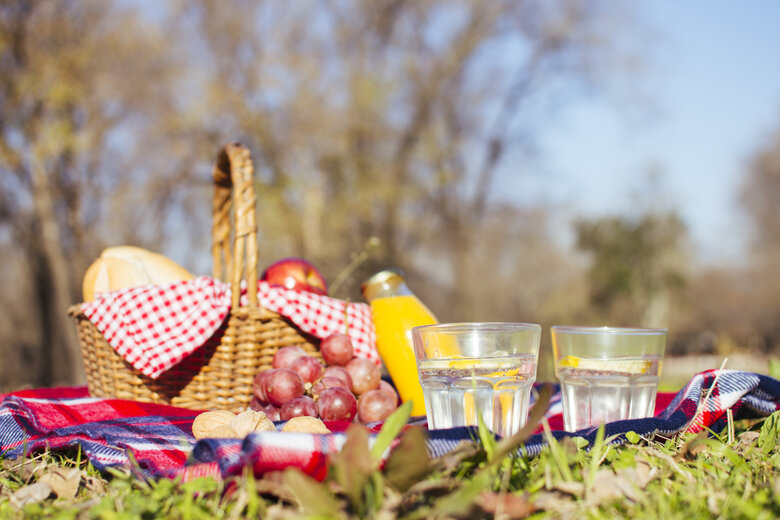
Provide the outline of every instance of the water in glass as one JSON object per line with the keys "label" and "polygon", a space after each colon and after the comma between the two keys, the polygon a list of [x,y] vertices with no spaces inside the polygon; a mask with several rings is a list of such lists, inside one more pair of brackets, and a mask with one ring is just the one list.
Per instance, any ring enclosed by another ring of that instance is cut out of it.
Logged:
{"label": "water in glass", "polygon": [[536,376],[537,357],[532,354],[517,354],[513,355],[495,355],[477,358],[460,357],[456,359],[436,359],[418,360],[418,370],[424,394],[426,413],[432,429],[449,428],[458,425],[477,425],[477,414],[481,414],[486,426],[496,434],[506,437],[517,431],[526,421],[529,407],[530,391]]}
{"label": "water in glass", "polygon": [[654,411],[661,360],[661,356],[646,355],[638,357],[625,357],[606,360],[600,359],[577,358],[572,355],[559,361],[558,375],[560,380],[564,414],[564,426],[567,431],[574,431],[591,426],[622,419],[631,419],[652,416]]}

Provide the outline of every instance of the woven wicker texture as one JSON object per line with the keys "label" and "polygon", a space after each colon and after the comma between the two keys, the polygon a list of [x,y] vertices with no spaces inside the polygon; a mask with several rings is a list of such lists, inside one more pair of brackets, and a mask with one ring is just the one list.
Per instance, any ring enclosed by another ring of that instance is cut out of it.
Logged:
{"label": "woven wicker texture", "polygon": [[238,142],[224,146],[218,155],[213,171],[214,180],[212,246],[214,277],[231,283],[232,305],[226,322],[210,342],[155,380],[142,374],[128,363],[112,348],[94,325],[81,313],[78,305],[70,308],[70,314],[75,318],[90,395],[97,397],[107,397],[169,404],[199,410],[224,409],[237,412],[247,408],[253,396],[252,384],[257,373],[271,368],[272,357],[282,346],[299,345],[312,355],[321,358],[318,348],[319,340],[304,333],[283,317],[258,305],[256,282],[247,284],[247,304],[243,307],[239,301],[241,280],[258,280],[256,201],[253,167],[249,151]]}

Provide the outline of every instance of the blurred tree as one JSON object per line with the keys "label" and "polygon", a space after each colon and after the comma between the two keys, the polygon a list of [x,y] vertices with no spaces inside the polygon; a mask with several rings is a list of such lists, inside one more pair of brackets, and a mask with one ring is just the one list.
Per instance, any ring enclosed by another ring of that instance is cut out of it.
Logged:
{"label": "blurred tree", "polygon": [[[126,211],[132,191],[125,186],[141,179],[120,176],[121,154],[114,153],[126,143],[117,141],[117,130],[123,123],[143,121],[146,113],[158,111],[168,95],[162,86],[171,70],[156,58],[163,45],[159,35],[144,29],[131,13],[119,11],[106,2],[94,1],[30,2],[22,0],[11,0],[0,3],[0,226],[7,264],[18,268],[7,274],[3,306],[14,314],[6,326],[4,348],[10,348],[16,341],[39,346],[26,357],[27,367],[7,367],[6,383],[22,376],[23,381],[39,384],[84,380],[73,324],[67,320],[67,307],[80,300],[80,281],[87,264],[101,250],[101,235],[111,233],[112,198],[118,189],[123,200],[116,210]],[[131,222],[127,213],[121,219],[121,229],[125,236],[140,222]]]}
{"label": "blurred tree", "polygon": [[[199,42],[194,59],[204,72],[203,96],[192,97],[192,110],[208,135],[243,139],[256,154],[260,182],[261,258],[267,260],[293,253],[314,259],[331,279],[347,261],[346,254],[360,249],[370,236],[380,237],[383,246],[374,260],[363,265],[341,295],[359,299],[355,285],[373,270],[390,265],[403,266],[415,275],[435,271],[436,281],[454,315],[463,316],[487,308],[478,294],[493,270],[478,245],[485,232],[485,219],[506,213],[499,200],[506,199],[494,191],[499,174],[521,175],[520,168],[507,169],[507,160],[519,161],[542,121],[540,106],[561,101],[579,87],[594,89],[615,70],[613,60],[622,50],[614,46],[621,27],[601,3],[575,0],[515,2],[470,0],[411,2],[384,0],[375,2],[331,1],[319,4],[236,2],[227,10],[221,1],[182,2],[173,17],[193,29]],[[519,263],[528,257],[522,234],[504,234],[500,254]],[[444,260],[425,265],[433,256]]]}
{"label": "blurred tree", "polygon": [[780,347],[780,280],[777,267],[780,263],[780,127],[758,145],[746,169],[739,197],[749,223],[745,237],[750,253],[743,266],[711,266],[697,270],[685,290],[682,312],[677,315],[675,327],[677,335],[670,347],[670,351],[676,353],[709,353],[727,355],[735,350],[760,356],[770,352],[777,353]]}
{"label": "blurred tree", "polygon": [[670,343],[668,352],[672,354],[714,354],[727,355],[732,353],[723,348],[735,344],[742,349],[749,347],[760,352],[765,351],[755,326],[755,318],[761,311],[756,301],[749,275],[744,270],[733,267],[710,267],[698,270],[686,285],[682,299],[681,311],[674,316],[673,325],[676,336]]}
{"label": "blurred tree", "polygon": [[780,125],[756,151],[752,160],[741,191],[741,200],[752,226],[752,233],[750,237],[751,251],[748,279],[750,283],[749,290],[750,298],[753,303],[753,312],[750,316],[754,330],[758,331],[768,349],[776,352],[780,347],[780,277],[777,272],[780,261]]}
{"label": "blurred tree", "polygon": [[780,249],[780,126],[761,146],[756,152],[749,167],[749,174],[746,178],[742,188],[741,199],[744,207],[753,224],[752,233],[752,244],[757,257],[762,257],[770,252],[777,253]]}
{"label": "blurred tree", "polygon": [[592,256],[588,277],[591,288],[590,299],[594,309],[598,311],[600,319],[613,319],[617,325],[639,324],[643,326],[668,327],[671,294],[681,288],[684,281],[685,264],[683,252],[686,231],[684,225],[676,214],[659,215],[647,214],[635,220],[625,217],[608,217],[581,221],[576,224],[577,247]]}
{"label": "blurred tree", "polygon": [[609,79],[626,72],[621,38],[636,24],[613,4],[575,0],[537,1],[327,1],[321,4],[233,2],[228,10],[221,1],[181,2],[171,17],[194,34],[179,41],[199,41],[190,68],[202,70],[202,96],[193,96],[191,114],[205,136],[244,140],[254,153],[259,177],[260,262],[292,254],[310,257],[331,281],[371,237],[378,236],[383,247],[344,284],[337,296],[360,300],[357,284],[374,271],[394,265],[406,269],[412,286],[442,320],[510,320],[541,321],[574,315],[586,304],[578,266],[570,262],[551,230],[546,208],[539,202],[526,200],[517,189],[497,191],[496,186],[514,186],[513,178],[529,173],[527,152],[550,110],[564,105],[568,96],[600,92]]}
{"label": "blurred tree", "polygon": [[0,4],[0,239],[12,270],[2,276],[8,291],[2,301],[13,315],[0,318],[5,335],[26,346],[37,345],[37,385],[78,380],[79,356],[63,310],[80,299],[78,284],[87,265],[106,244],[133,243],[162,251],[198,273],[208,264],[209,168],[219,146],[241,139],[254,153],[258,179],[261,263],[294,253],[316,262],[331,281],[372,236],[381,238],[380,252],[353,275],[338,296],[360,299],[356,284],[373,271],[393,264],[408,270],[442,318],[478,316],[512,320],[545,309],[544,294],[559,294],[576,276],[553,271],[573,268],[547,234],[546,210],[533,201],[522,204],[518,193],[497,193],[496,185],[512,186],[510,175],[522,175],[524,154],[551,107],[561,106],[568,96],[599,91],[605,78],[622,71],[613,61],[624,50],[615,44],[631,25],[610,2],[576,0],[488,1],[328,0],[320,3],[197,0],[166,3],[100,0],[45,2],[9,0]]}

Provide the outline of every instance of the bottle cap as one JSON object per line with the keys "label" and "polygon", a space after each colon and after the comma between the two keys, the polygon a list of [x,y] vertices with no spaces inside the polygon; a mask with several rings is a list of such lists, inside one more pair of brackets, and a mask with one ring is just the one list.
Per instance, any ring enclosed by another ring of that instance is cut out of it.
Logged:
{"label": "bottle cap", "polygon": [[378,297],[396,294],[398,289],[405,283],[405,276],[402,270],[394,268],[381,271],[375,274],[361,284],[360,288],[363,295],[368,301]]}

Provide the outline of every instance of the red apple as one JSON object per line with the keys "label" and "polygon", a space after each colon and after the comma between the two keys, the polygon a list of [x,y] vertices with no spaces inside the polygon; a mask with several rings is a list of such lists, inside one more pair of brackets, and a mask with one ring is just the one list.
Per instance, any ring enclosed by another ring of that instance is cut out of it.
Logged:
{"label": "red apple", "polygon": [[302,290],[311,292],[322,295],[327,295],[327,285],[325,279],[316,267],[306,260],[299,258],[285,258],[270,265],[261,276],[261,280],[268,282],[269,284],[281,286],[289,289]]}

